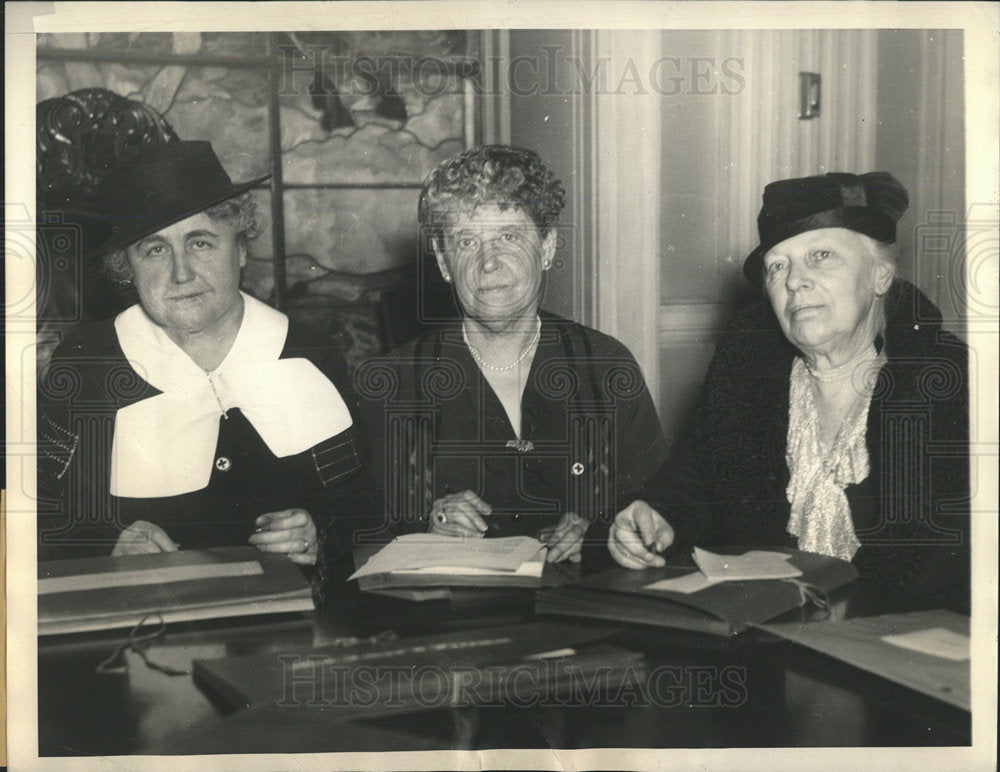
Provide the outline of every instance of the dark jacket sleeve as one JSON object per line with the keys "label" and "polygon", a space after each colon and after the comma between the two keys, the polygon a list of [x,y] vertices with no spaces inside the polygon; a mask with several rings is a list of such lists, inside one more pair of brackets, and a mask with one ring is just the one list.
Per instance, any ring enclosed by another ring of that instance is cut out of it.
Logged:
{"label": "dark jacket sleeve", "polygon": [[285,351],[284,356],[307,356],[336,387],[349,409],[353,423],[348,429],[312,448],[311,453],[322,487],[306,493],[303,505],[309,509],[321,534],[321,542],[326,559],[332,561],[349,554],[355,545],[355,534],[370,521],[374,508],[370,471],[370,455],[363,413],[343,356],[323,338],[292,325],[288,339],[296,342]]}
{"label": "dark jacket sleeve", "polygon": [[404,495],[408,487],[400,482],[412,443],[412,438],[397,435],[391,438],[387,435],[397,428],[389,415],[394,401],[399,399],[401,389],[405,388],[401,381],[407,375],[406,368],[401,368],[393,355],[371,359],[361,364],[355,373],[355,387],[359,396],[359,411],[366,436],[367,456],[373,503],[370,515],[359,531],[359,538],[365,542],[385,542],[408,530],[400,525],[399,518],[407,516],[407,512],[397,511],[393,504],[394,496]]}
{"label": "dark jacket sleeve", "polygon": [[711,500],[711,486],[704,467],[699,460],[694,436],[692,432],[679,441],[670,457],[653,475],[637,497],[644,501],[663,516],[675,531],[675,541],[668,554],[674,554],[688,550],[696,544],[707,544],[713,541],[713,524]]}
{"label": "dark jacket sleeve", "polygon": [[133,373],[112,344],[113,330],[106,325],[91,325],[68,337],[54,352],[45,376],[39,384],[37,407],[38,560],[107,555],[121,531],[109,502],[108,486],[110,456],[117,396],[128,393],[136,385]]}
{"label": "dark jacket sleeve", "polygon": [[932,413],[932,432],[938,447],[931,472],[934,487],[931,491],[934,522],[943,530],[949,532],[946,542],[931,552],[915,579],[917,589],[949,606],[968,611],[971,605],[971,540],[973,536],[973,525],[971,517],[969,390],[968,349],[950,334],[943,342],[953,344],[954,360],[961,373],[960,384],[953,397],[942,401]]}
{"label": "dark jacket sleeve", "polygon": [[[656,472],[667,458],[667,448],[661,424],[650,394],[644,380],[639,381],[637,396],[618,405],[621,424],[618,437],[618,469],[616,473],[618,493],[618,509],[634,499],[636,494]],[[632,360],[638,373],[639,366]]]}
{"label": "dark jacket sleeve", "polygon": [[612,395],[615,403],[615,443],[613,469],[615,488],[615,499],[611,508],[599,522],[592,523],[587,534],[587,541],[605,543],[610,525],[618,511],[637,498],[640,492],[650,479],[654,477],[667,457],[667,447],[660,420],[640,368],[626,347],[612,339],[610,352],[611,364],[605,374],[604,391]]}
{"label": "dark jacket sleeve", "polygon": [[788,477],[784,454],[787,430],[788,372],[794,352],[774,324],[770,324],[768,310],[759,299],[743,307],[719,339],[702,385],[690,430],[679,440],[670,457],[640,496],[661,513],[675,530],[675,551],[685,550],[696,544],[707,546],[712,544],[779,545],[786,541],[787,506],[784,489]]}
{"label": "dark jacket sleeve", "polygon": [[854,559],[864,577],[875,577],[880,584],[954,608],[969,608],[971,523],[970,514],[968,350],[965,345],[946,332],[936,331],[930,344],[925,336],[911,333],[914,342],[906,347],[897,341],[876,390],[869,419],[868,436],[873,478],[878,481],[881,495],[874,522],[859,534],[863,545]]}

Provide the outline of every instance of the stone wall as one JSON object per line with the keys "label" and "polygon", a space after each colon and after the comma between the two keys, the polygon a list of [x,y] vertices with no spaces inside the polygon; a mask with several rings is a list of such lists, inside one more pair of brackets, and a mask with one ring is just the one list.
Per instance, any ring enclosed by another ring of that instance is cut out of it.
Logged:
{"label": "stone wall", "polygon": [[[467,64],[476,57],[474,35],[460,31],[411,31],[407,32],[336,32],[280,33],[268,41],[267,33],[89,33],[40,35],[36,90],[39,101],[84,88],[100,86],[160,111],[181,139],[209,139],[235,182],[271,173],[279,162],[283,189],[286,312],[341,339],[351,366],[386,346],[383,294],[394,289],[413,296],[411,284],[420,273],[416,205],[420,182],[438,163],[466,146]],[[270,228],[254,242],[243,288],[263,300],[275,302],[274,245]],[[270,88],[276,89],[280,132],[280,160],[271,158]],[[192,58],[188,63],[147,63],[133,59],[174,55]],[[197,60],[209,56],[243,57],[241,62],[222,66]],[[271,191],[265,187],[255,191],[262,210],[272,212]],[[65,52],[79,50],[92,60],[72,61]],[[270,79],[266,59],[279,63]],[[44,56],[52,48],[64,53],[58,58]],[[257,66],[250,57],[263,57]]]}

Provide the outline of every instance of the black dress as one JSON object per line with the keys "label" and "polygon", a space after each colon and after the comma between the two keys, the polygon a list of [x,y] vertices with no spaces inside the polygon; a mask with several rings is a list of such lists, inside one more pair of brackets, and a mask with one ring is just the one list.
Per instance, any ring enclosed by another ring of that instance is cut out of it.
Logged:
{"label": "black dress", "polygon": [[592,522],[586,542],[603,545],[608,524],[630,493],[636,491],[667,455],[659,420],[637,363],[625,346],[607,335],[543,312],[539,341],[522,397],[520,441],[500,401],[469,354],[458,323],[430,332],[383,358],[365,363],[357,372],[356,385],[371,432],[372,473],[380,493],[382,518],[370,531],[426,531],[432,501],[449,493],[471,490],[492,506],[489,536],[534,535],[570,510]]}
{"label": "black dress", "polygon": [[[962,608],[969,604],[969,432],[967,347],[941,327],[941,312],[912,285],[897,279],[886,299],[887,329],[876,343],[888,356],[874,389],[868,416],[866,442],[872,471],[863,482],[845,488],[856,535],[861,544],[853,560],[865,581]],[[790,477],[785,455],[789,418],[789,376],[797,352],[785,338],[766,300],[761,299],[743,309],[720,340],[705,379],[693,431],[640,495],[669,521],[676,531],[675,551],[692,545],[795,546],[797,541],[786,531],[791,510],[785,493]]]}
{"label": "black dress", "polygon": [[[148,498],[114,496],[110,492],[110,462],[117,410],[160,394],[135,371],[123,353],[112,319],[83,327],[58,346],[39,394],[39,558],[47,559],[109,554],[123,528],[139,518],[160,525],[182,549],[246,544],[259,514],[297,507],[309,510],[321,535],[320,546],[328,559],[349,549],[355,524],[368,521],[372,508],[370,485],[364,471],[357,424],[303,452],[279,458],[271,451],[239,407],[230,408],[220,422],[209,482],[204,488],[176,495]],[[334,385],[354,416],[358,415],[344,360],[328,341],[290,322],[280,358],[307,358]]]}

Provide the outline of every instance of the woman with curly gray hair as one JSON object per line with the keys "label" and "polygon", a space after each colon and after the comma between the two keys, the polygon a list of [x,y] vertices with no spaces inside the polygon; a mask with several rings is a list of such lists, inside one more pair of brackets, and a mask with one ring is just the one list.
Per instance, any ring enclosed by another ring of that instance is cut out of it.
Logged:
{"label": "woman with curly gray hair", "polygon": [[239,290],[249,243],[262,229],[250,191],[266,177],[234,186],[208,142],[174,142],[148,149],[108,174],[101,187],[114,234],[101,248],[104,270],[132,288],[137,302],[113,319],[79,328],[58,347],[40,396],[40,487],[62,499],[61,512],[48,514],[39,528],[43,555],[74,557],[90,551],[135,554],[250,543],[265,552],[279,553],[306,567],[319,563],[333,548],[333,523],[365,513],[369,497],[353,442],[350,388],[343,359],[326,340],[297,327],[283,314]]}
{"label": "woman with curly gray hair", "polygon": [[[640,486],[665,456],[665,445],[656,412],[636,362],[624,346],[612,338],[539,309],[545,275],[553,265],[557,244],[556,224],[564,203],[565,189],[533,151],[496,144],[474,148],[441,164],[425,181],[418,207],[423,242],[434,254],[443,279],[452,285],[462,319],[431,331],[383,359],[368,363],[358,372],[357,384],[371,411],[375,468],[388,525],[452,536],[535,535],[548,544],[548,561],[580,560],[585,535],[597,545],[621,497]],[[408,404],[405,414],[394,407]]]}

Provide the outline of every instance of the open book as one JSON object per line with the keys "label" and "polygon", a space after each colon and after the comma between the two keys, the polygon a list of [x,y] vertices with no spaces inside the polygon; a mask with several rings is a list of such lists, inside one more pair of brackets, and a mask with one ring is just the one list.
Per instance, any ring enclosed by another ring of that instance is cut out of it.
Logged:
{"label": "open book", "polygon": [[536,538],[521,536],[488,539],[452,537],[426,533],[418,533],[398,537],[374,553],[372,548],[355,550],[355,563],[359,568],[348,580],[358,579],[360,589],[367,590],[391,587],[464,586],[508,586],[539,587],[545,584],[542,578],[545,565],[546,548]]}
{"label": "open book", "polygon": [[262,553],[250,546],[140,555],[75,559],[43,562],[38,565],[38,635],[64,634],[136,626],[145,615],[156,613],[166,622],[307,611],[314,609],[310,585],[301,569],[282,555]]}

